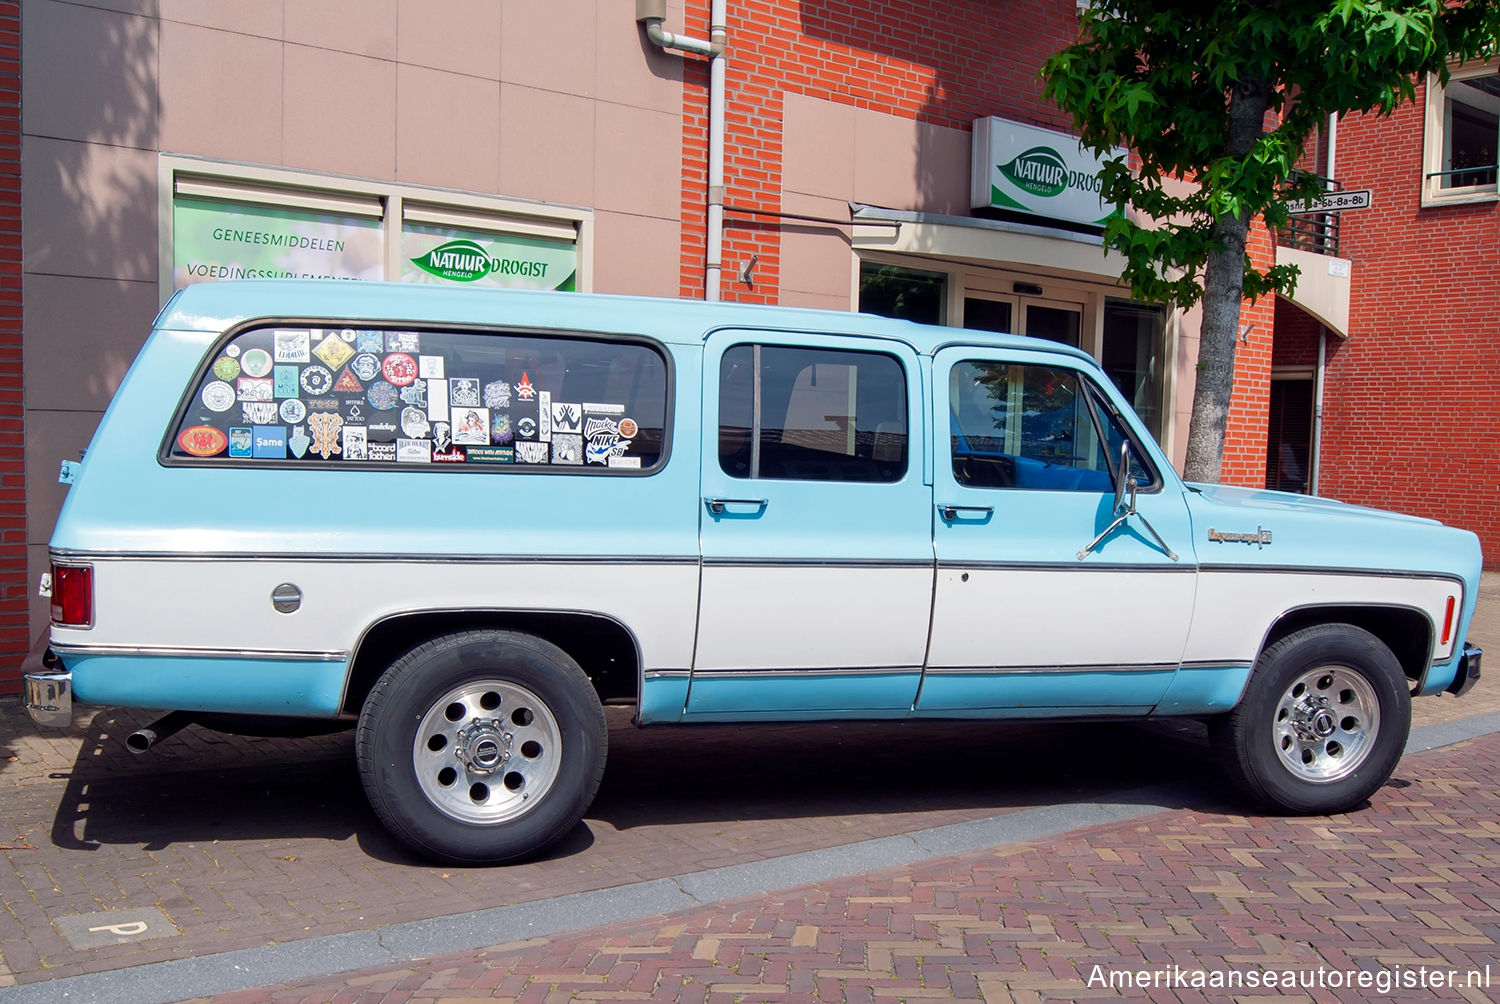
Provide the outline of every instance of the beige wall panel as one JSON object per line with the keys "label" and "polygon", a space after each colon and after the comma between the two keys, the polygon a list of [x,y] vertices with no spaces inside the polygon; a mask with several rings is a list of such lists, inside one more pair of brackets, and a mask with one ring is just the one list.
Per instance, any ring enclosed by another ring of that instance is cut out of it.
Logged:
{"label": "beige wall panel", "polygon": [[[595,93],[618,101],[673,114],[681,114],[684,58],[679,55],[665,52],[649,40],[634,19],[634,7],[616,0],[595,0],[597,11],[594,72],[595,76]],[[668,25],[681,25],[681,4],[670,4]]]}
{"label": "beige wall panel", "polygon": [[676,221],[650,218],[620,213],[598,212],[594,217],[596,243],[602,252],[596,256],[593,287],[596,292],[674,297],[678,296],[680,224]]}
{"label": "beige wall panel", "polygon": [[679,221],[681,214],[681,116],[600,101],[595,104],[595,208],[659,217]]}
{"label": "beige wall panel", "polygon": [[[847,310],[851,282],[852,254],[846,231],[819,224],[799,224],[794,220],[783,221],[781,244],[780,283],[783,303],[787,293],[793,291],[840,298]],[[785,211],[817,215],[800,208]]]}
{"label": "beige wall panel", "polygon": [[22,65],[22,125],[23,133],[152,149],[157,146],[157,23],[148,18],[43,0],[28,0],[21,10],[26,52]]}
{"label": "beige wall panel", "polygon": [[[783,169],[782,184],[784,190],[846,201],[855,197],[855,167],[854,163],[856,108],[798,94],[786,93],[783,100]],[[840,215],[848,216],[848,208],[844,206]]]}
{"label": "beige wall panel", "polygon": [[157,273],[156,156],[154,152],[33,137],[26,137],[21,166],[26,180],[22,211],[24,267],[26,271],[108,278],[155,280]]}
{"label": "beige wall panel", "polygon": [[283,163],[287,166],[382,179],[393,178],[395,167],[395,129],[396,65],[390,62],[303,46],[284,46],[285,94],[283,113]]}
{"label": "beige wall panel", "polygon": [[849,294],[833,295],[783,289],[779,299],[779,305],[793,307],[823,309],[845,312],[852,310]]}
{"label": "beige wall panel", "polygon": [[[500,79],[501,15],[502,4],[488,0],[399,0],[397,58],[402,62],[494,80]],[[524,7],[545,15],[548,5],[522,3]],[[532,44],[545,48],[534,29],[528,36]]]}
{"label": "beige wall panel", "polygon": [[285,5],[285,39],[290,42],[332,49],[391,60],[397,57],[397,30],[398,0],[296,0]]}
{"label": "beige wall panel", "polygon": [[[548,0],[543,11],[531,3],[506,3],[502,8],[500,51],[501,76],[506,82],[586,96],[595,95],[595,38],[597,15],[596,0]],[[632,95],[620,94],[610,98],[633,103]],[[619,7],[633,11],[633,5],[618,3]]]}
{"label": "beige wall panel", "polygon": [[157,0],[157,8],[161,19],[267,38],[278,39],[283,37],[283,4],[261,0]]}
{"label": "beige wall panel", "polygon": [[970,146],[969,134],[961,130],[928,125],[870,110],[856,110],[854,157],[855,201],[891,208],[953,214],[967,213]]}
{"label": "beige wall panel", "polygon": [[499,167],[501,192],[508,197],[534,199],[588,207],[594,205],[595,143],[594,119],[596,102],[580,97],[504,83],[500,85],[500,116]]}
{"label": "beige wall panel", "polygon": [[405,182],[489,193],[498,192],[500,173],[500,84],[444,71],[403,65],[397,67],[396,144],[396,179]]}
{"label": "beige wall panel", "polygon": [[49,539],[67,490],[65,486],[58,484],[59,465],[62,460],[77,460],[91,439],[103,412],[49,411],[28,408],[26,412],[26,475],[28,490],[27,539],[29,544],[45,544]]}
{"label": "beige wall panel", "polygon": [[40,576],[50,570],[50,564],[47,547],[43,544],[34,544],[27,547],[27,569],[26,592],[28,599],[29,635],[33,640],[48,627],[50,620],[50,601],[38,595]]}
{"label": "beige wall panel", "polygon": [[23,279],[24,389],[26,406],[34,409],[103,411],[147,336],[159,305],[155,282],[89,279],[28,273]]}
{"label": "beige wall panel", "polygon": [[270,164],[279,164],[282,154],[283,83],[283,45],[277,42],[228,32],[168,22],[161,25],[160,89],[161,93],[161,143],[163,151]]}

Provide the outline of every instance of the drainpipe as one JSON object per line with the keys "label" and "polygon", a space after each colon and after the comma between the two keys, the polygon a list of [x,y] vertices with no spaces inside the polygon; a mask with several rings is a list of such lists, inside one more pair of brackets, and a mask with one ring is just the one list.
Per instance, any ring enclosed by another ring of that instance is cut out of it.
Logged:
{"label": "drainpipe", "polygon": [[636,20],[645,25],[648,36],[659,47],[710,56],[707,234],[704,300],[720,300],[722,260],[724,199],[725,95],[725,53],[727,37],[727,0],[711,0],[710,39],[706,41],[666,31],[662,26],[666,12],[666,0],[636,0]]}
{"label": "drainpipe", "polygon": [[[1310,466],[1309,494],[1316,496],[1319,492],[1321,476],[1322,439],[1326,355],[1328,331],[1326,326],[1320,324],[1313,404],[1313,423]],[[1337,113],[1329,113],[1326,130],[1326,147],[1325,176],[1331,180],[1335,177],[1336,163],[1336,134],[1338,118]]]}

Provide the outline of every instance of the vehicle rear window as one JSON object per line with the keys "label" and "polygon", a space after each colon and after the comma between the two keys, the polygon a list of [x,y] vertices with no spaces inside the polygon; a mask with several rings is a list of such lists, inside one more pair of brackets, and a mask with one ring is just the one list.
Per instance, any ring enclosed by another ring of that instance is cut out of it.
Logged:
{"label": "vehicle rear window", "polygon": [[244,330],[216,350],[186,400],[163,452],[170,461],[290,466],[455,465],[583,471],[637,472],[658,467],[665,450],[667,367],[661,352],[646,343],[611,339],[465,331],[267,326]]}

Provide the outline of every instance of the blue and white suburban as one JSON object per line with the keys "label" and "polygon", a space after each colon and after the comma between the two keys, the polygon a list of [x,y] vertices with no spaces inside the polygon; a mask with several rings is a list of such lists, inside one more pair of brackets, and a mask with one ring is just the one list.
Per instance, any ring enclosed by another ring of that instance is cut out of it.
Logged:
{"label": "blue and white suburban", "polygon": [[838,313],[599,296],[306,280],[195,284],[169,302],[79,463],[64,466],[72,485],[51,542],[52,622],[48,668],[27,675],[27,705],[41,724],[67,723],[73,702],[173,710],[129,741],[139,749],[188,720],[251,731],[271,723],[355,727],[358,768],[376,812],[398,837],[426,856],[460,862],[504,862],[535,853],[579,822],[605,769],[605,703],[633,704],[638,724],[859,719],[1192,717],[1206,720],[1229,773],[1253,800],[1287,812],[1332,812],[1360,804],[1388,778],[1405,745],[1412,696],[1466,691],[1479,675],[1479,651],[1465,644],[1482,562],[1475,535],[1425,520],[1276,492],[1183,483],[1093,359],[1056,343]]}

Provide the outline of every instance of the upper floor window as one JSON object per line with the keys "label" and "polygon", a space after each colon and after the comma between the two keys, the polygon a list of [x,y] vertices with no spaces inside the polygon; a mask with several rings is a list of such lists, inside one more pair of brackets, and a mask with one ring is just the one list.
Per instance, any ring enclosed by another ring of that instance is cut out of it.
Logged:
{"label": "upper floor window", "polygon": [[1428,203],[1497,197],[1497,165],[1500,161],[1500,65],[1491,62],[1455,68],[1446,86],[1439,85],[1435,78],[1428,78],[1426,119],[1424,200]]}

